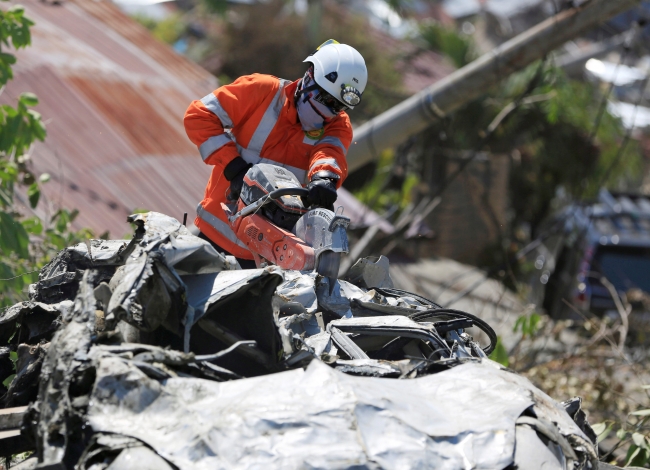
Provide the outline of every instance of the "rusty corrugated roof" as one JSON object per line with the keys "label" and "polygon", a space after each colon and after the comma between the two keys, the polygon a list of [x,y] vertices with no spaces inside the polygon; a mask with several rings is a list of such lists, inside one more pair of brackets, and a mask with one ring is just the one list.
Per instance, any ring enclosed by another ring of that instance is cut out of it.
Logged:
{"label": "rusty corrugated roof", "polygon": [[38,207],[46,215],[61,207],[80,209],[77,226],[87,226],[100,233],[108,229],[115,238],[130,232],[124,218],[136,208],[155,210],[180,218],[187,211],[191,221],[210,173],[210,168],[203,164],[194,145],[186,138],[182,122],[183,113],[191,100],[200,98],[217,87],[217,80],[203,69],[154,39],[147,30],[122,13],[108,0],[76,0],[55,4],[34,0],[21,0],[27,15],[35,21],[32,46],[19,52],[14,78],[0,99],[12,102],[21,91],[36,93],[41,102],[36,108],[47,122],[48,136],[45,143],[38,143],[31,154],[36,173],[48,172],[53,180],[44,186],[44,202]]}

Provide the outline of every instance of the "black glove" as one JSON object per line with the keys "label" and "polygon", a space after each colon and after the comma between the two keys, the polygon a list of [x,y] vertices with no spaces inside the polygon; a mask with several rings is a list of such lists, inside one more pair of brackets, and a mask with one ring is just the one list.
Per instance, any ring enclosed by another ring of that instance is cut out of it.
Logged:
{"label": "black glove", "polygon": [[311,182],[307,186],[309,193],[309,201],[314,205],[325,208],[332,208],[334,203],[337,199],[336,185],[331,179],[314,176]]}
{"label": "black glove", "polygon": [[238,156],[229,163],[224,169],[224,175],[227,180],[230,181],[230,191],[227,197],[229,201],[235,201],[239,198],[243,185],[243,179],[249,168],[250,168],[254,165],[246,162],[243,158]]}

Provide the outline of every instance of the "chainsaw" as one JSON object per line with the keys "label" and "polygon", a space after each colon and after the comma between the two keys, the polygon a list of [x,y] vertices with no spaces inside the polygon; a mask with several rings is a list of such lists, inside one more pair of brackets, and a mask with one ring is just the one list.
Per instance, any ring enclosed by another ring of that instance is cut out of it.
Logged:
{"label": "chainsaw", "polygon": [[349,251],[347,229],[350,223],[350,219],[327,208],[315,207],[308,207],[308,190],[302,187],[296,176],[290,171],[282,167],[269,164],[257,164],[250,168],[245,176],[241,193],[235,208],[222,204],[232,228],[238,239],[243,242],[253,255],[257,267],[262,267],[272,264],[282,268],[302,271],[315,270],[318,274],[330,278],[337,278],[342,254]]}

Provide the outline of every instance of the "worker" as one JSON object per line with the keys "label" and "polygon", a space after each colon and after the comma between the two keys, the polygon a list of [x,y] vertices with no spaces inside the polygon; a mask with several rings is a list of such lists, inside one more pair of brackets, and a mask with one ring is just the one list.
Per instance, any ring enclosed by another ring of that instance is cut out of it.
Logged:
{"label": "worker", "polygon": [[209,241],[218,251],[235,256],[243,269],[255,267],[252,254],[231,228],[221,204],[236,201],[241,191],[245,174],[254,163],[270,163],[291,171],[308,190],[311,203],[323,207],[331,207],[338,197],[336,191],[347,176],[346,154],[352,139],[352,130],[349,118],[345,112],[359,104],[367,82],[367,71],[363,57],[351,46],[328,40],[303,61],[311,65],[302,78],[292,82],[269,75],[255,74],[240,77],[231,84],[220,87],[202,99],[191,103],[185,114],[184,123],[188,137],[198,148],[204,162],[213,167],[202,201],[198,204],[195,224],[200,231],[199,237]]}

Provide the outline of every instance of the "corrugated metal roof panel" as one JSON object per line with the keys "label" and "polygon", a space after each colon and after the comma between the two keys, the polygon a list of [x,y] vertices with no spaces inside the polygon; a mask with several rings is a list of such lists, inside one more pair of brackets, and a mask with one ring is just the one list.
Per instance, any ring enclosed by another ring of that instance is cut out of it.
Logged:
{"label": "corrugated metal roof panel", "polygon": [[170,47],[155,40],[145,28],[135,22],[121,11],[109,0],[73,0],[75,4],[104,24],[108,31],[115,32],[122,36],[139,52],[148,56],[159,66],[164,67],[164,70],[186,83],[201,88],[211,88],[214,79],[202,68],[173,51]]}
{"label": "corrugated metal roof panel", "polygon": [[45,215],[51,215],[60,207],[77,208],[80,212],[76,225],[89,227],[100,233],[108,229],[115,237],[131,232],[125,217],[136,208],[155,210],[181,218],[184,211],[193,214],[210,174],[210,168],[203,164],[197,150],[186,137],[182,122],[183,114],[190,101],[202,97],[218,85],[215,78],[168,47],[155,41],[142,27],[124,15],[108,2],[66,2],[60,5],[30,0],[25,0],[26,15],[35,20],[32,46],[19,52],[15,78],[0,97],[1,102],[12,102],[21,91],[35,92],[41,101],[36,110],[42,114],[48,130],[47,142],[36,144],[32,152],[32,162],[37,173],[48,172],[53,180],[44,186],[44,201],[38,208]]}
{"label": "corrugated metal roof panel", "polygon": [[121,38],[85,12],[73,3],[65,2],[59,5],[43,2],[23,2],[27,7],[28,13],[36,22],[36,26],[33,30],[33,47],[24,51],[25,53],[36,57],[39,62],[53,63],[62,73],[68,69],[79,72],[85,69],[86,73],[100,68],[105,72],[111,71],[136,74],[155,77],[156,71],[131,48],[125,47]]}
{"label": "corrugated metal roof panel", "polygon": [[[189,101],[171,113],[166,109],[161,113],[160,105],[178,92],[172,89],[156,90],[160,95],[155,100],[147,90],[127,82],[119,81],[109,81],[96,78],[69,77],[69,81],[82,93],[91,105],[108,120],[114,129],[129,140],[138,153],[166,155],[184,154],[191,155],[196,152],[196,147],[191,143],[178,123],[182,122],[183,114]],[[177,121],[175,126],[167,120],[171,116]]]}

